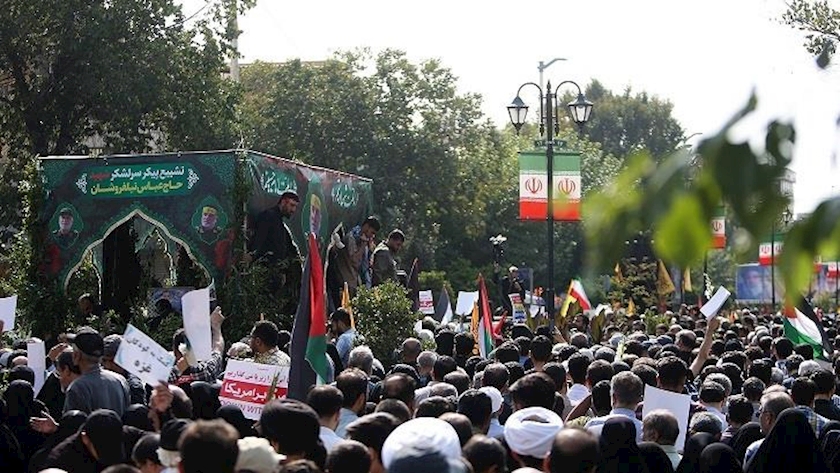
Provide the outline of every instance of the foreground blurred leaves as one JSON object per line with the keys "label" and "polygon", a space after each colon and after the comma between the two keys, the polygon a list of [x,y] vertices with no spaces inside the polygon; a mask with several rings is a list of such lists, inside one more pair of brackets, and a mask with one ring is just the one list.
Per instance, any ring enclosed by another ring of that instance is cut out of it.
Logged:
{"label": "foreground blurred leaves", "polygon": [[[780,183],[788,172],[796,132],[791,124],[774,122],[767,126],[763,153],[754,151],[747,142],[731,142],[729,130],[755,109],[757,99],[753,96],[739,113],[717,134],[702,141],[697,149],[698,156],[693,157],[685,150],[678,151],[658,165],[646,154],[637,154],[612,185],[605,188],[585,202],[588,219],[586,230],[589,248],[588,268],[592,272],[606,271],[622,256],[624,240],[639,232],[652,231],[656,252],[663,259],[683,267],[695,265],[702,260],[712,241],[710,222],[716,207],[722,203],[726,207],[728,219],[739,223],[733,248],[741,259],[755,252],[758,245],[773,229],[779,229],[783,214],[790,204],[789,199],[781,190]],[[840,255],[840,199],[835,198],[822,203],[814,213],[793,223],[786,234],[784,251],[780,259],[780,272],[791,297],[807,287],[815,258],[833,259]]]}

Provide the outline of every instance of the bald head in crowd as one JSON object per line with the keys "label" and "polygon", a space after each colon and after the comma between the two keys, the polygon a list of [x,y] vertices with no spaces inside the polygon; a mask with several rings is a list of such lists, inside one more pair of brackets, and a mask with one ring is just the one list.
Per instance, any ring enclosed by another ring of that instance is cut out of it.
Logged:
{"label": "bald head in crowd", "polygon": [[599,463],[599,446],[598,439],[588,431],[572,428],[568,428],[560,431],[556,436],[549,455],[544,462],[543,471],[553,473],[590,473],[594,472]]}

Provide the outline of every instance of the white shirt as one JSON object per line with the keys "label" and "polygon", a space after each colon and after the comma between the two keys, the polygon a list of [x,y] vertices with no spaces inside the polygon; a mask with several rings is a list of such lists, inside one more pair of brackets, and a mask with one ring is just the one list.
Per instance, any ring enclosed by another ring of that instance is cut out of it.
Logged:
{"label": "white shirt", "polygon": [[581,384],[574,384],[568,389],[567,396],[573,406],[575,406],[581,402],[585,398],[590,394],[589,390],[585,385]]}
{"label": "white shirt", "polygon": [[614,408],[608,415],[594,418],[588,421],[585,427],[588,430],[599,439],[604,425],[609,419],[624,417],[629,418],[634,423],[636,430],[636,442],[638,443],[642,442],[642,431],[643,423],[637,419],[633,410],[622,408]]}
{"label": "white shirt", "polygon": [[721,425],[721,431],[723,431],[727,428],[728,424],[725,414],[716,408],[703,404],[703,406],[707,412],[714,414],[720,421]]}
{"label": "white shirt", "polygon": [[324,446],[328,453],[332,451],[335,446],[343,440],[342,438],[337,435],[334,431],[325,426],[321,426],[319,436]]}
{"label": "white shirt", "polygon": [[504,440],[504,426],[502,426],[497,417],[492,417],[490,423],[487,435],[488,437],[495,438],[499,440]]}

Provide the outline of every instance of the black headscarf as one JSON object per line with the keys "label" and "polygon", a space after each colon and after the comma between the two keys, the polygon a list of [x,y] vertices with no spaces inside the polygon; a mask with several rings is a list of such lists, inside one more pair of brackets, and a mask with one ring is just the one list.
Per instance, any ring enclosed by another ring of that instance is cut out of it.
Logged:
{"label": "black headscarf", "polygon": [[799,471],[806,472],[824,472],[828,470],[823,454],[819,447],[813,430],[804,413],[796,408],[790,408],[783,411],[778,417],[774,425],[745,469],[746,473],[786,473]]}
{"label": "black headscarf", "polygon": [[738,460],[742,463],[746,454],[746,451],[751,444],[759,439],[763,438],[760,425],[755,422],[749,422],[749,423],[742,425],[733,436],[730,442],[730,445],[733,449]]}
{"label": "black headscarf", "polygon": [[2,422],[6,424],[18,441],[26,463],[28,464],[30,458],[42,445],[46,441],[46,436],[33,430],[30,426],[30,417],[44,417],[47,412],[45,406],[34,398],[34,391],[32,386],[28,381],[16,380],[10,383],[3,395],[5,405]]}
{"label": "black headscarf", "polygon": [[149,416],[149,409],[147,406],[140,404],[131,404],[126,410],[123,415],[123,424],[125,425],[134,427],[149,432],[154,432],[155,429]]}
{"label": "black headscarf", "polygon": [[597,469],[597,473],[648,473],[648,468],[639,451],[636,441],[636,426],[630,419],[622,417],[608,419],[603,426],[600,439],[601,461]]}
{"label": "black headscarf", "polygon": [[219,398],[220,386],[201,381],[196,381],[191,383],[191,392],[190,397],[192,401],[193,409],[193,419],[210,420],[215,418],[216,412],[220,406]]}
{"label": "black headscarf", "polygon": [[235,428],[239,433],[240,438],[243,438],[251,436],[258,436],[253,428],[254,422],[246,418],[238,406],[230,405],[220,406],[215,415],[220,418]]}
{"label": "black headscarf", "polygon": [[43,464],[46,460],[51,450],[60,443],[78,431],[84,424],[87,418],[87,413],[77,410],[72,410],[64,413],[59,422],[58,430],[47,438],[46,442],[43,445],[32,457],[29,464],[29,471],[41,471]]}
{"label": "black headscarf", "polygon": [[715,442],[715,438],[711,434],[705,433],[697,433],[687,439],[684,449],[683,457],[676,470],[676,473],[697,473],[699,469],[700,456],[705,447]]}
{"label": "black headscarf", "polygon": [[714,443],[704,448],[700,456],[699,467],[699,473],[744,473],[740,462],[732,448],[722,443]]}
{"label": "black headscarf", "polygon": [[674,469],[671,460],[661,447],[656,442],[643,442],[638,445],[639,452],[646,464],[649,471],[656,473],[674,473]]}

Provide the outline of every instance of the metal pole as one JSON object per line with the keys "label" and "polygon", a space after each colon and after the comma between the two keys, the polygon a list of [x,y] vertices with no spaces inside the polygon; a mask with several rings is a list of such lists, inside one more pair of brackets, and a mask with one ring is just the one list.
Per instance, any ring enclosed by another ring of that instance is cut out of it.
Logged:
{"label": "metal pole", "polygon": [[554,206],[553,197],[554,193],[553,184],[553,160],[554,116],[553,97],[550,80],[546,86],[544,94],[545,107],[546,147],[547,173],[547,218],[548,270],[548,276],[546,300],[546,305],[549,322],[549,328],[552,334],[555,325],[554,288],[554,237],[553,233],[554,213]]}
{"label": "metal pole", "polygon": [[237,1],[234,0],[229,7],[229,19],[233,36],[231,39],[231,44],[230,73],[230,78],[235,82],[240,82],[239,48],[238,41],[239,35],[240,37],[238,26],[238,8]]}

